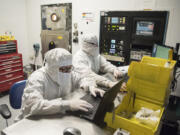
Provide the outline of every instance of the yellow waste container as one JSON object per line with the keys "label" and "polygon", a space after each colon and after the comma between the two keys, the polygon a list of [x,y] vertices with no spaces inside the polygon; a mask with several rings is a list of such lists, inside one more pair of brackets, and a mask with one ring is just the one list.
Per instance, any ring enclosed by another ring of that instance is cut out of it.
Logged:
{"label": "yellow waste container", "polygon": [[[127,87],[128,93],[124,98],[122,102],[117,108],[115,111],[115,116],[111,113],[110,112],[106,113],[106,115],[104,120],[107,124],[109,128],[110,127],[114,129],[121,128],[126,130],[130,132],[131,135],[158,135],[159,133],[160,127],[161,125],[160,121],[163,113],[166,102],[170,92],[170,85],[173,78],[173,72],[176,61],[150,57],[148,56],[144,56],[140,62],[131,62],[128,72],[129,79],[127,83]],[[144,124],[137,120],[136,121],[135,115],[141,108],[142,107],[143,107],[154,110],[160,110],[160,116],[158,122],[154,125],[150,125]]]}

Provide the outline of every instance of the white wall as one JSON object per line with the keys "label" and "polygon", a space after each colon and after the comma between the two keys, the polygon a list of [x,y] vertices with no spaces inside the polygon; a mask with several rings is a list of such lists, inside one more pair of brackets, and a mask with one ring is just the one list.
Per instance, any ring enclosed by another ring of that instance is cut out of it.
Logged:
{"label": "white wall", "polygon": [[6,32],[12,32],[12,33],[15,37],[17,39],[18,45],[18,51],[23,54],[23,63],[26,64],[28,63],[28,48],[27,31],[26,14],[26,1],[24,0],[1,0],[0,3],[0,35],[4,34]]}

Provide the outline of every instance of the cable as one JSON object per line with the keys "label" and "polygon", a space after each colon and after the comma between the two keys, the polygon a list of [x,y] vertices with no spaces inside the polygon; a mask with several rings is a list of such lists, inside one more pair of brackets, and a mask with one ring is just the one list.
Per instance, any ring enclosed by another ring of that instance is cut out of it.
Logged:
{"label": "cable", "polygon": [[35,70],[37,70],[37,66],[36,61],[37,58],[39,53],[40,45],[37,43],[33,45],[33,46],[35,52],[35,56],[34,60]]}
{"label": "cable", "polygon": [[[173,81],[172,80],[171,87],[172,91],[173,91],[177,88],[178,78],[180,77],[180,71],[176,72],[176,74]],[[179,74],[177,74],[178,72]]]}

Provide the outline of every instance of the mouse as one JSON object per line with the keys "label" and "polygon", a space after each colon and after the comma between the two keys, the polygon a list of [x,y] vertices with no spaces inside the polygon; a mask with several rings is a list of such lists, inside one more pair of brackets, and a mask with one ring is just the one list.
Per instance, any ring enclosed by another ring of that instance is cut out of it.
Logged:
{"label": "mouse", "polygon": [[64,128],[63,135],[81,135],[81,131],[78,129],[73,127],[69,127],[65,129]]}

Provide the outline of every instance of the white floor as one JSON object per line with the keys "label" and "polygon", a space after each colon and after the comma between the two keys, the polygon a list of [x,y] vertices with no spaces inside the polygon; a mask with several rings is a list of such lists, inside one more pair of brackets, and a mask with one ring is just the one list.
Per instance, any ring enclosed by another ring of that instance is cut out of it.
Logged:
{"label": "white floor", "polygon": [[[0,104],[7,104],[11,112],[11,116],[12,115],[10,119],[8,119],[8,124],[11,125],[12,125],[15,117],[16,117],[20,110],[19,109],[17,110],[14,109],[10,106],[9,101],[9,95],[7,94],[3,96],[0,96]],[[5,127],[6,129],[6,121],[0,114],[0,131],[4,129]]]}

